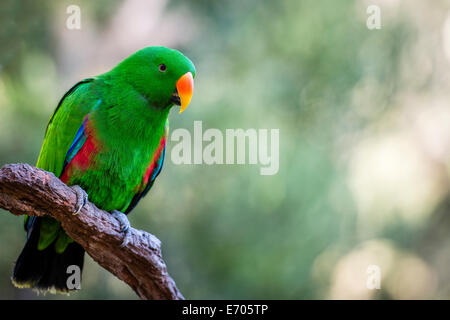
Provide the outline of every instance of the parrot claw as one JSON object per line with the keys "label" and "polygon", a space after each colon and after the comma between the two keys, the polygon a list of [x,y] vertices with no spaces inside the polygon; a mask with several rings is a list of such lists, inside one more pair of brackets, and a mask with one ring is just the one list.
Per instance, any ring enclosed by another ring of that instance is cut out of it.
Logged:
{"label": "parrot claw", "polygon": [[80,186],[76,185],[72,186],[69,187],[75,192],[77,197],[77,201],[75,207],[75,208],[72,212],[73,215],[77,215],[86,203],[87,203],[88,199],[88,195]]}
{"label": "parrot claw", "polygon": [[124,238],[121,247],[125,247],[130,241],[131,235],[130,227],[131,227],[130,223],[126,215],[123,213],[119,211],[115,210],[113,210],[111,214],[119,222],[120,226],[120,232],[124,233]]}

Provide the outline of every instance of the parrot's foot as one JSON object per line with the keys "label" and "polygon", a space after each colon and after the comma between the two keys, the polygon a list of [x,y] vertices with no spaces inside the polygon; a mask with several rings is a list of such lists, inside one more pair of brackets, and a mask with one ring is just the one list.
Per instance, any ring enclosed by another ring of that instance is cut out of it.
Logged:
{"label": "parrot's foot", "polygon": [[130,229],[131,226],[129,221],[126,215],[120,211],[114,210],[111,213],[115,219],[119,221],[120,227],[120,231],[124,233],[125,233],[123,241],[121,245],[121,248],[125,246],[129,243],[131,234]]}
{"label": "parrot's foot", "polygon": [[77,200],[75,208],[73,212],[72,211],[73,215],[77,215],[86,203],[87,203],[88,199],[88,195],[81,187],[77,185],[70,186],[70,188],[75,192],[77,196]]}

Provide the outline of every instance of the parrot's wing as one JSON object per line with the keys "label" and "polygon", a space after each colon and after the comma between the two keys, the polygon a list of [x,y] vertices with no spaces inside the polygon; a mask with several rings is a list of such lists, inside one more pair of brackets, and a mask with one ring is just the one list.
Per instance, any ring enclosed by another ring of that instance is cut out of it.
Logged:
{"label": "parrot's wing", "polygon": [[72,87],[62,98],[58,104],[47,126],[45,137],[36,167],[52,172],[59,177],[63,171],[64,166],[67,154],[85,117],[91,111],[95,104],[90,97],[88,90],[90,83],[95,80],[91,78],[79,82]]}
{"label": "parrot's wing", "polygon": [[168,121],[165,127],[165,131],[163,136],[160,141],[160,145],[156,151],[148,169],[143,178],[142,188],[140,188],[140,192],[136,193],[131,202],[127,208],[124,214],[131,212],[141,199],[148,193],[152,186],[154,182],[160,173],[162,169],[165,157],[166,146],[166,142],[168,134]]}
{"label": "parrot's wing", "polygon": [[[85,117],[92,108],[86,95],[89,84],[95,79],[89,78],[75,84],[71,89],[66,92],[59,102],[47,125],[44,141],[41,150],[36,167],[52,172],[59,177],[63,171],[65,164],[68,151],[75,140],[77,140],[77,132]],[[36,217],[31,217],[25,216],[25,230],[29,233]],[[57,227],[52,229],[58,230]]]}

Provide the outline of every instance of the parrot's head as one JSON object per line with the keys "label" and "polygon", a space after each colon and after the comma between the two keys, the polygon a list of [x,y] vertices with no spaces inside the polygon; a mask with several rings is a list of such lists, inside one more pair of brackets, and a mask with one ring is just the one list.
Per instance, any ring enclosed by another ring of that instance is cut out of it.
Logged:
{"label": "parrot's head", "polygon": [[189,104],[193,94],[195,71],[195,67],[189,59],[177,50],[171,49],[164,47],[148,47],[138,51],[121,62],[114,70],[146,98],[152,106],[163,109],[172,107],[174,105],[180,106],[180,113],[184,111]]}

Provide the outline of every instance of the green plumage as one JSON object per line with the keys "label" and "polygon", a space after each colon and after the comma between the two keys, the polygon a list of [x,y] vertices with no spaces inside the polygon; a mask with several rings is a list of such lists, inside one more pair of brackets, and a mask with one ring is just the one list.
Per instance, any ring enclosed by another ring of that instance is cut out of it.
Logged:
{"label": "green plumage", "polygon": [[[87,192],[90,201],[100,208],[107,211],[117,210],[125,213],[132,202],[142,194],[147,192],[153,181],[145,181],[146,176],[154,176],[158,168],[152,164],[162,164],[161,151],[165,146],[168,113],[173,105],[172,95],[176,89],[177,80],[189,71],[195,76],[195,68],[191,61],[178,51],[162,47],[148,47],[133,54],[107,73],[79,82],[63,97],[49,122],[37,164],[39,168],[52,172],[69,185],[79,185]],[[39,240],[37,246],[39,251],[52,250],[61,255],[73,241],[64,232],[57,221],[45,216],[40,222]],[[13,277],[18,285],[27,286],[24,280]],[[39,282],[34,279],[28,286],[35,286]],[[16,269],[21,266],[16,264]]]}

